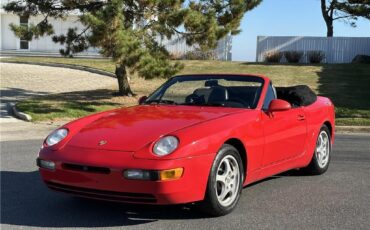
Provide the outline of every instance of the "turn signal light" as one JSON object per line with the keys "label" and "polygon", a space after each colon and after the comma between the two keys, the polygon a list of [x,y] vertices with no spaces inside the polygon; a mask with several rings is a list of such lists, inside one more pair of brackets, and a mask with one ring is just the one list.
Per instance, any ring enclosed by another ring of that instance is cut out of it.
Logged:
{"label": "turn signal light", "polygon": [[174,168],[176,169],[164,170],[160,171],[159,175],[159,179],[162,181],[171,180],[175,180],[181,178],[183,174],[183,168]]}

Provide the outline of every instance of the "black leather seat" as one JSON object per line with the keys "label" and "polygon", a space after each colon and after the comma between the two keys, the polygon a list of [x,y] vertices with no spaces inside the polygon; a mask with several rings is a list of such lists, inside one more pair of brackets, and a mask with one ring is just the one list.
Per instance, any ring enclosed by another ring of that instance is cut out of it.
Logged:
{"label": "black leather seat", "polygon": [[208,104],[221,103],[225,103],[228,99],[229,96],[228,93],[227,89],[223,87],[219,86],[215,86],[211,88],[211,92],[210,92],[208,100]]}
{"label": "black leather seat", "polygon": [[210,95],[212,90],[211,88],[199,88],[197,89],[192,93],[204,99],[204,103],[208,101]]}

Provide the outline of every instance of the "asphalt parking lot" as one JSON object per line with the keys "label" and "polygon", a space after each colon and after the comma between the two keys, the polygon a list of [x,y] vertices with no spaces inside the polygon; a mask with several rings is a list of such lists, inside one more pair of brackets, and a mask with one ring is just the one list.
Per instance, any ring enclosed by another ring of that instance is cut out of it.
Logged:
{"label": "asphalt parking lot", "polygon": [[71,197],[49,191],[40,180],[35,163],[36,154],[41,143],[41,139],[1,141],[1,229],[49,228],[66,228],[163,229],[337,229],[370,229],[370,135],[338,135],[332,155],[331,165],[327,173],[321,176],[301,176],[295,173],[283,174],[246,187],[236,210],[229,215],[217,218],[207,218],[196,211],[190,206],[155,206],[129,205],[94,201]]}

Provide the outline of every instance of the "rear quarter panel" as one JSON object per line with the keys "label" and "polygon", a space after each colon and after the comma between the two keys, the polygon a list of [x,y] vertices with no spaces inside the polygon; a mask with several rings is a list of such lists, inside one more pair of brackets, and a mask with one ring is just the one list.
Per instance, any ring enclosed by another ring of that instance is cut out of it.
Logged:
{"label": "rear quarter panel", "polygon": [[335,116],[334,105],[331,100],[325,97],[318,96],[316,102],[304,108],[305,113],[307,121],[307,136],[306,153],[302,163],[307,166],[312,158],[312,157],[315,150],[316,142],[320,129],[323,124],[328,124],[331,134],[331,143],[334,144],[335,130]]}

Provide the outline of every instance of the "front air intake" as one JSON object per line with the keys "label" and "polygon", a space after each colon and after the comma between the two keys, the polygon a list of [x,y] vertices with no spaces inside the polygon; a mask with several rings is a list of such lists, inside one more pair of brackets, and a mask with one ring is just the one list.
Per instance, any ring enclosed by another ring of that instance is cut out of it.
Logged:
{"label": "front air intake", "polygon": [[108,168],[104,167],[88,166],[75,164],[63,163],[62,166],[62,168],[66,170],[79,171],[87,172],[92,173],[106,174],[110,174],[111,170]]}
{"label": "front air intake", "polygon": [[67,193],[73,195],[80,196],[88,198],[104,200],[110,201],[134,203],[156,203],[157,201],[154,195],[150,194],[142,193],[131,193],[123,192],[109,191],[93,189],[88,188],[78,187],[67,185],[46,181],[46,185],[51,189],[57,191]]}

